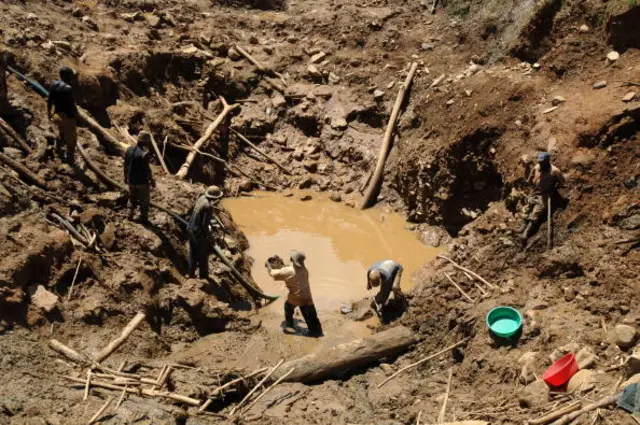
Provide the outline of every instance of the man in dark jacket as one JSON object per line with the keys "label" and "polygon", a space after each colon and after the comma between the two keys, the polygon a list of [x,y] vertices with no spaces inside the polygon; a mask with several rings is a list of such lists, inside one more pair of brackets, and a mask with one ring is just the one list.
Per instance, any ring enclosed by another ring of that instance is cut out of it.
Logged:
{"label": "man in dark jacket", "polygon": [[129,218],[133,220],[136,206],[140,206],[140,221],[143,223],[148,223],[148,216],[150,197],[150,186],[155,188],[155,184],[149,163],[149,153],[146,148],[151,139],[150,133],[143,131],[139,133],[137,145],[129,147],[125,153],[124,166],[124,181],[129,185],[130,205]]}
{"label": "man in dark jacket", "polygon": [[77,142],[77,126],[76,122],[77,110],[73,96],[72,84],[75,73],[71,68],[64,67],[60,69],[60,80],[54,81],[50,88],[48,100],[48,118],[56,125],[59,135],[59,142],[64,142],[66,146],[66,160],[70,163],[74,162],[75,151]]}
{"label": "man in dark jacket", "polygon": [[218,186],[210,186],[203,195],[198,198],[194,207],[189,225],[189,264],[188,277],[195,277],[195,270],[199,267],[199,277],[202,279],[208,279],[208,265],[209,241],[211,230],[211,220],[213,213],[213,203],[218,200],[224,195]]}

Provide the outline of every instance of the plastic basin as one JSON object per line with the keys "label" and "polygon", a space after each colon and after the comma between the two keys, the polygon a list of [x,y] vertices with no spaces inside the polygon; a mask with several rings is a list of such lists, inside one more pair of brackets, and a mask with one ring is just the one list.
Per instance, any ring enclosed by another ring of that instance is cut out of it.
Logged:
{"label": "plastic basin", "polygon": [[577,371],[580,369],[573,353],[569,353],[558,360],[554,363],[543,373],[542,378],[550,387],[563,387]]}
{"label": "plastic basin", "polygon": [[505,306],[500,306],[491,310],[486,317],[486,322],[489,329],[497,336],[503,338],[511,338],[521,329],[523,320],[519,311],[511,307]]}

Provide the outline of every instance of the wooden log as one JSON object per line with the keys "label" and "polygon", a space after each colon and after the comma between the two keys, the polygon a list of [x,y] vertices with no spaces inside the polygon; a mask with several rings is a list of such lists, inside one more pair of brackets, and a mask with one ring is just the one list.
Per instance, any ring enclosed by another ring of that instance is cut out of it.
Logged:
{"label": "wooden log", "polygon": [[46,182],[39,176],[23,165],[19,162],[13,159],[4,153],[0,151],[0,161],[16,172],[17,172],[20,177],[28,182],[37,186],[43,189],[48,190],[49,188]]}
{"label": "wooden log", "polygon": [[[144,388],[136,389],[138,388],[129,388],[100,381],[93,381],[92,384],[95,387],[121,391],[125,390],[129,393],[169,399],[185,404],[196,406],[200,405],[201,401],[197,399],[169,392],[158,391]],[[75,383],[83,384],[86,380],[72,377],[63,376],[63,378]]]}
{"label": "wooden log", "polygon": [[467,273],[482,282],[486,285],[491,289],[495,289],[495,286],[491,284],[479,275],[476,273],[460,265],[449,258],[443,255],[437,255],[437,257],[435,258],[443,259],[449,262],[456,268],[462,271]]}
{"label": "wooden log", "polygon": [[82,146],[78,143],[77,149],[80,154],[85,162],[88,168],[94,173],[95,173],[99,180],[109,187],[119,189],[124,192],[128,192],[128,189],[122,184],[109,177],[109,176],[96,166],[94,162],[90,159],[87,153]]}
{"label": "wooden log", "polygon": [[84,366],[88,366],[92,364],[92,360],[85,356],[79,353],[62,343],[52,338],[49,343],[49,347],[53,350],[61,354],[68,359],[80,365]]}
{"label": "wooden log", "polygon": [[[418,340],[410,329],[403,326],[398,326],[378,333],[366,338],[356,340],[325,349],[285,363],[280,370],[288,370],[295,367],[295,371],[285,379],[290,382],[312,382],[322,380],[342,374],[351,370],[365,366],[382,358],[398,354],[404,351]],[[276,372],[276,378],[282,375]]]}
{"label": "wooden log", "polygon": [[279,378],[270,386],[248,405],[244,410],[245,412],[249,410],[253,406],[272,389],[287,378],[287,377],[293,373],[295,369],[293,368]]}
{"label": "wooden log", "polygon": [[[225,119],[228,114],[239,106],[239,104],[229,105],[221,95],[220,97],[223,107],[223,109],[214,122],[206,129],[205,133],[201,138],[197,140],[193,146],[194,150],[200,150],[204,145],[212,136],[215,131]],[[196,155],[196,151],[191,151],[188,155],[184,163],[175,176],[181,179],[185,179],[194,160]]]}
{"label": "wooden log", "polygon": [[468,295],[451,277],[448,273],[445,272],[444,274],[450,282],[467,300],[473,304],[475,303],[475,300]]}
{"label": "wooden log", "polygon": [[434,354],[428,356],[399,370],[390,376],[379,384],[378,383],[378,388],[379,388],[400,374],[412,368],[419,366],[427,361],[439,356],[453,349],[462,344],[467,342],[470,338],[466,338],[454,344],[453,344],[438,352]]}
{"label": "wooden log", "polygon": [[284,361],[282,358],[271,370],[259,383],[254,386],[254,387],[231,411],[229,415],[230,417],[233,416],[236,411],[245,404],[248,399],[268,380],[270,376],[274,374],[279,367],[281,366]]}
{"label": "wooden log", "polygon": [[260,154],[268,160],[279,168],[288,175],[293,174],[289,170],[269,155],[246,138],[246,137],[236,130],[232,128],[230,129],[239,139],[245,143],[251,148]]}
{"label": "wooden log", "polygon": [[151,142],[157,157],[162,167],[166,174],[171,175],[171,174],[164,160],[164,158],[160,150],[152,133],[149,130],[149,133],[151,137]]}
{"label": "wooden log", "polygon": [[403,84],[400,88],[387,127],[378,158],[376,167],[364,196],[363,201],[361,205],[361,209],[369,208],[375,204],[385,165],[386,161],[391,149],[394,130],[406,94],[410,86],[418,66],[418,64],[414,62]]}
{"label": "wooden log", "polygon": [[616,394],[600,399],[600,400],[588,405],[583,408],[579,410],[565,415],[558,420],[552,423],[552,425],[566,425],[570,423],[581,415],[602,407],[608,406],[616,403],[621,394]]}
{"label": "wooden log", "polygon": [[111,342],[101,351],[97,354],[96,359],[99,362],[101,362],[107,358],[121,345],[128,339],[131,334],[140,324],[145,318],[145,314],[139,312],[129,323],[123,330],[120,336]]}
{"label": "wooden log", "polygon": [[79,107],[78,108],[78,123],[84,126],[97,136],[98,140],[105,148],[109,153],[116,154],[120,156],[124,156],[126,149],[131,145],[121,142],[112,135],[108,130],[103,127],[90,116],[88,112]]}
{"label": "wooden log", "polygon": [[87,424],[90,425],[96,422],[113,401],[113,397],[109,397],[105,403],[88,422]]}
{"label": "wooden log", "polygon": [[29,154],[33,152],[33,150],[23,138],[4,120],[0,117],[0,128],[2,133],[6,135],[6,137],[13,140],[24,150]]}
{"label": "wooden log", "polygon": [[527,425],[544,425],[549,423],[567,414],[575,411],[581,408],[581,401],[575,401],[575,402],[557,409],[539,418],[532,420],[527,421]]}

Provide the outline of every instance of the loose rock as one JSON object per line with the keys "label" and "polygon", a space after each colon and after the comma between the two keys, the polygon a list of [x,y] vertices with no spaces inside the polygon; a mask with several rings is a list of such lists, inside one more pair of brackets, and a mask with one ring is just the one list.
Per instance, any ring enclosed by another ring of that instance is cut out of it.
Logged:
{"label": "loose rock", "polygon": [[148,25],[152,28],[159,28],[161,25],[161,18],[158,16],[154,14],[150,13],[144,15],[146,21]]}
{"label": "loose rock", "polygon": [[315,64],[320,62],[328,55],[324,52],[319,52],[311,57],[310,62],[310,63]]}
{"label": "loose rock", "polygon": [[322,78],[322,74],[319,70],[315,65],[309,65],[307,68],[307,73],[312,79],[317,80],[321,80]]}
{"label": "loose rock", "polygon": [[276,109],[286,106],[287,102],[284,96],[278,93],[272,98],[271,103],[272,101],[272,106]]}
{"label": "loose rock", "polygon": [[430,43],[422,43],[421,46],[422,50],[426,51],[430,51],[434,49],[435,48],[434,44]]}
{"label": "loose rock", "polygon": [[627,362],[627,367],[630,374],[640,374],[640,345],[639,345],[634,348],[634,349],[633,353],[628,357]]}
{"label": "loose rock", "polygon": [[227,54],[228,58],[234,61],[240,60],[242,57],[238,51],[233,47],[232,47],[228,49]]}
{"label": "loose rock", "polygon": [[89,28],[96,31],[99,29],[98,25],[92,18],[88,16],[84,16],[83,18],[82,16],[82,22]]}
{"label": "loose rock", "polygon": [[342,198],[340,194],[335,192],[331,194],[330,199],[334,202],[341,202],[342,200]]}
{"label": "loose rock", "polygon": [[575,391],[579,391],[583,392],[588,391],[594,388],[597,381],[595,372],[588,370],[579,370],[570,380],[567,385],[567,390],[570,394]]}
{"label": "loose rock", "polygon": [[632,91],[632,92],[627,93],[622,99],[622,101],[627,103],[632,101],[636,98],[637,94],[637,93]]}
{"label": "loose rock", "polygon": [[373,92],[373,96],[375,100],[380,100],[384,97],[385,93],[384,91],[377,89]]}
{"label": "loose rock", "polygon": [[555,96],[552,100],[552,105],[556,106],[565,102],[566,100],[564,97],[560,96]]}
{"label": "loose rock", "polygon": [[620,57],[620,55],[619,53],[615,51],[611,51],[607,56],[607,60],[612,63],[617,61]]}
{"label": "loose rock", "polygon": [[622,349],[627,349],[632,348],[636,340],[637,332],[634,326],[620,324],[614,327],[612,336],[616,344]]}
{"label": "loose rock", "polygon": [[59,297],[54,294],[46,289],[40,284],[31,299],[33,304],[37,307],[43,310],[48,313],[55,309]]}
{"label": "loose rock", "polygon": [[584,24],[580,26],[579,29],[580,32],[585,33],[589,32],[590,28],[585,24]]}
{"label": "loose rock", "polygon": [[607,82],[603,80],[601,81],[596,82],[593,86],[594,89],[601,89],[607,87]]}

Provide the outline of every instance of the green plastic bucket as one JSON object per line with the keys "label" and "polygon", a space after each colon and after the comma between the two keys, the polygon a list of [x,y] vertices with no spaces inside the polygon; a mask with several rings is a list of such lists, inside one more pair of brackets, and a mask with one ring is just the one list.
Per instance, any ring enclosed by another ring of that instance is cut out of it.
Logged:
{"label": "green plastic bucket", "polygon": [[497,336],[508,339],[514,336],[522,327],[523,320],[519,311],[511,307],[505,306],[500,306],[491,310],[486,317],[486,322],[489,329]]}

